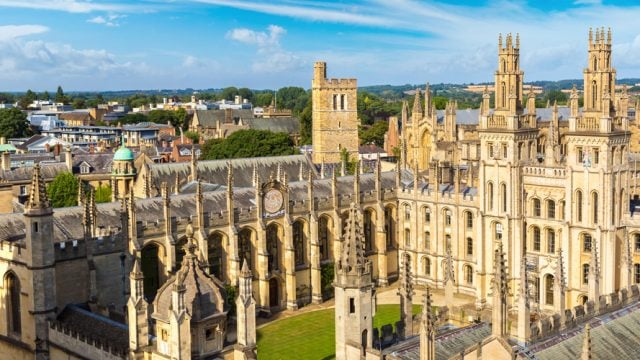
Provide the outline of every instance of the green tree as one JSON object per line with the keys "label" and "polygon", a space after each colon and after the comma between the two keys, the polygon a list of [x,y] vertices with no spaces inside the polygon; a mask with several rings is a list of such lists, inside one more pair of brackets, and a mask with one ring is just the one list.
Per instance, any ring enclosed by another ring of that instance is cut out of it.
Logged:
{"label": "green tree", "polygon": [[0,104],[7,103],[13,103],[15,102],[15,98],[12,94],[6,93],[0,93]]}
{"label": "green tree", "polygon": [[388,129],[388,123],[385,121],[377,121],[371,126],[365,127],[361,127],[359,133],[360,141],[361,145],[364,144],[370,144],[372,143],[380,147],[384,146],[384,137]]}
{"label": "green tree", "polygon": [[559,105],[561,104],[563,105],[567,103],[567,94],[564,93],[560,90],[552,90],[548,92],[547,92],[545,96],[545,102],[548,100],[551,106],[556,100]]}
{"label": "green tree", "polygon": [[437,96],[433,98],[433,102],[437,110],[441,110],[445,109],[447,104],[449,100],[445,97],[439,96]]}
{"label": "green tree", "polygon": [[64,104],[68,103],[68,99],[65,95],[63,90],[61,86],[58,86],[54,101],[55,100],[56,103],[64,103]]}
{"label": "green tree", "polygon": [[221,99],[228,100],[234,100],[234,97],[239,94],[238,89],[235,87],[226,87],[228,88],[224,88],[220,94]]}
{"label": "green tree", "polygon": [[265,107],[270,105],[272,101],[273,97],[273,93],[270,91],[266,91],[268,92],[262,92],[255,95],[255,99],[254,106]]}
{"label": "green tree", "polygon": [[123,124],[135,124],[148,121],[147,116],[141,113],[130,113],[123,116],[125,117],[120,118],[119,122]]}
{"label": "green tree", "polygon": [[174,111],[177,119],[178,128],[179,127],[183,129],[187,129],[189,125],[190,120],[192,116],[183,108],[180,108]]}
{"label": "green tree", "polygon": [[304,89],[300,87],[285,87],[278,90],[276,96],[277,103],[277,107],[281,109],[288,109],[292,110],[293,114],[297,115],[301,113],[307,105],[310,100],[310,96],[308,92]]}
{"label": "green tree", "polygon": [[238,93],[243,99],[247,99],[250,103],[253,103],[254,97],[254,96],[253,92],[249,89],[245,87],[246,88],[240,88],[238,89]]}
{"label": "green tree", "polygon": [[48,91],[45,91],[41,96],[40,98],[43,100],[50,100],[51,98],[51,97]]}
{"label": "green tree", "polygon": [[85,99],[80,97],[78,97],[73,100],[72,105],[74,109],[81,109],[85,108],[86,104]]}
{"label": "green tree", "polygon": [[62,172],[57,175],[47,188],[47,192],[52,205],[55,208],[75,206],[77,205],[78,188],[78,181],[71,172]]}
{"label": "green tree", "polygon": [[16,108],[12,108],[8,109],[0,109],[0,136],[7,138],[24,137],[31,134],[26,114]]}
{"label": "green tree", "polygon": [[95,191],[95,202],[98,203],[104,203],[111,202],[112,193],[112,189],[110,185],[99,185],[97,189]]}
{"label": "green tree", "polygon": [[292,141],[286,133],[275,133],[265,130],[241,130],[235,132],[225,139],[213,139],[209,140],[203,145],[201,158],[207,160],[252,157],[272,156],[283,155],[292,155],[298,152],[294,146]]}
{"label": "green tree", "polygon": [[148,113],[147,117],[148,121],[160,124],[165,124],[170,123],[173,127],[178,127],[178,120],[175,112],[171,110],[153,110]]}
{"label": "green tree", "polygon": [[33,91],[29,89],[27,91],[24,96],[20,98],[19,103],[19,107],[25,110],[27,109],[29,105],[33,103],[37,98],[37,96]]}
{"label": "green tree", "polygon": [[199,143],[200,137],[198,132],[192,131],[187,131],[183,134],[188,138],[191,139],[194,144],[195,144]]}

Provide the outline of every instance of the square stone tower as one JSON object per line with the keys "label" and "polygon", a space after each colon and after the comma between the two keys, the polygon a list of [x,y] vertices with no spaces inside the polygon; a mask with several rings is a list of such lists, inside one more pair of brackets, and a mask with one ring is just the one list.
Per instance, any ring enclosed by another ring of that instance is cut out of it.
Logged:
{"label": "square stone tower", "polygon": [[312,127],[313,159],[314,163],[337,163],[341,161],[340,155],[343,148],[347,150],[351,159],[357,159],[359,142],[358,131],[357,102],[357,79],[326,79],[326,62],[316,62],[314,66],[314,74],[312,82]]}

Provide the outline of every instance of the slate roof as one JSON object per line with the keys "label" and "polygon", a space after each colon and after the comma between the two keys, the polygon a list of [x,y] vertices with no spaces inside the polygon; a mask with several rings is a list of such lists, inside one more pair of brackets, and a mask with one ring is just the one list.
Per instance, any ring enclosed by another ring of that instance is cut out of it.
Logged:
{"label": "slate roof", "polygon": [[[216,127],[217,121],[220,121],[220,123],[224,123],[225,119],[225,110],[196,110],[194,116],[196,116],[201,126],[206,128],[209,127]],[[244,109],[240,110],[232,110],[232,117],[235,119],[245,119],[254,118],[253,111],[249,109]]]}
{"label": "slate roof", "polygon": [[[458,109],[456,112],[456,123],[460,125],[477,125],[479,122],[479,113],[480,109]],[[550,120],[552,117],[553,108],[536,108],[536,116],[538,121]],[[558,115],[559,121],[566,120],[570,117],[570,108],[565,106],[558,106]],[[438,123],[444,123],[445,110],[436,110]],[[525,108],[525,115],[527,112]]]}
{"label": "slate roof", "polygon": [[[33,167],[21,167],[10,170],[0,170],[0,182],[30,182],[32,177]],[[64,163],[41,163],[41,173],[45,181],[50,181],[58,174],[65,171],[68,171],[68,169]]]}
{"label": "slate roof", "polygon": [[85,162],[91,166],[90,174],[107,174],[111,172],[110,167],[113,160],[113,153],[97,153],[95,154],[77,154],[73,156],[73,163],[74,173],[80,173],[80,165]]}
{"label": "slate roof", "polygon": [[114,349],[127,350],[128,348],[129,337],[127,325],[115,321],[103,316],[94,313],[77,305],[67,305],[61,313],[57,316],[57,321],[66,327],[84,336],[89,339],[97,340],[108,345]]}
{"label": "slate roof", "polygon": [[277,118],[251,118],[241,119],[241,122],[246,125],[251,129],[258,130],[268,130],[273,132],[292,133],[300,133],[300,120],[295,117],[279,117]]}

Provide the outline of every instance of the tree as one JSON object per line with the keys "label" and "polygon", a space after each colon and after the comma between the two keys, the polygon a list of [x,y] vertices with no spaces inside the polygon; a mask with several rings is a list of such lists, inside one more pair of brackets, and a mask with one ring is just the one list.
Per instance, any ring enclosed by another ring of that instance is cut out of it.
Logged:
{"label": "tree", "polygon": [[110,185],[99,185],[97,189],[95,191],[95,202],[98,203],[104,203],[111,202],[112,193],[112,189]]}
{"label": "tree", "polygon": [[85,108],[86,104],[85,99],[80,97],[74,99],[72,105],[74,109],[81,109]]}
{"label": "tree", "polygon": [[310,100],[307,105],[300,115],[300,143],[304,145],[312,143],[312,103]]}
{"label": "tree", "polygon": [[19,103],[19,107],[25,110],[27,109],[29,105],[33,103],[37,98],[36,94],[31,90],[27,90],[27,91],[24,96],[20,98]]}
{"label": "tree", "polygon": [[178,126],[177,123],[177,117],[174,111],[168,110],[153,110],[148,113],[147,117],[148,121],[155,123],[161,124],[165,124],[169,123],[174,127]]}
{"label": "tree", "polygon": [[563,105],[567,103],[567,94],[564,93],[560,90],[550,90],[545,96],[545,102],[548,101],[552,106],[555,101],[557,101],[558,105],[563,104]]}
{"label": "tree", "polygon": [[201,159],[207,160],[252,157],[290,155],[298,153],[297,149],[293,146],[293,142],[286,133],[275,133],[265,130],[242,130],[235,132],[225,139],[213,139],[209,140],[203,145]]}
{"label": "tree", "polygon": [[52,205],[55,208],[75,206],[77,205],[78,188],[78,181],[72,173],[68,172],[60,172],[49,185],[47,189],[47,192]]}
{"label": "tree", "polygon": [[0,104],[7,103],[11,103],[15,102],[15,98],[12,94],[6,93],[0,93]]}
{"label": "tree", "polygon": [[119,119],[119,122],[123,124],[135,124],[148,121],[147,116],[141,113],[131,113],[127,114],[123,117]]}
{"label": "tree", "polygon": [[51,97],[48,91],[45,91],[41,96],[40,98],[43,100],[48,100],[46,101],[50,100]]}
{"label": "tree", "polygon": [[31,134],[28,121],[25,113],[16,108],[12,108],[8,109],[0,109],[0,136],[2,137],[9,138],[24,137]]}
{"label": "tree", "polygon": [[221,93],[220,96],[223,100],[234,100],[234,97],[239,94],[238,89],[235,87],[226,87],[228,88],[224,88]]}
{"label": "tree", "polygon": [[380,147],[384,146],[384,137],[388,129],[388,123],[385,121],[376,121],[372,126],[366,127],[361,127],[359,133],[360,141],[361,145],[364,144],[370,144],[372,143]]}
{"label": "tree", "polygon": [[266,91],[268,92],[262,92],[255,95],[255,99],[254,106],[265,107],[270,105],[272,101],[273,97],[273,93],[270,91]]}
{"label": "tree", "polygon": [[297,115],[301,113],[307,105],[310,100],[310,96],[305,89],[298,87],[285,87],[278,90],[276,95],[277,103],[277,107],[283,109],[288,109],[292,110],[293,114]]}
{"label": "tree", "polygon": [[186,131],[184,134],[188,139],[193,140],[191,141],[195,144],[199,143],[200,137],[198,132],[192,131]]}
{"label": "tree", "polygon": [[55,98],[55,102],[58,103],[64,103],[64,104],[68,103],[68,99],[65,95],[61,86],[58,86]]}
{"label": "tree", "polygon": [[249,89],[245,87],[246,88],[242,88],[238,89],[238,93],[243,99],[247,99],[250,103],[253,103],[254,97],[254,96],[253,92]]}

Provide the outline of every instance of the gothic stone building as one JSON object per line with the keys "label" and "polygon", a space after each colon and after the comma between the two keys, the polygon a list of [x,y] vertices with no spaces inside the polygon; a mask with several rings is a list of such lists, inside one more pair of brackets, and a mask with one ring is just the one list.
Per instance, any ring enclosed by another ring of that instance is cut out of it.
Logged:
{"label": "gothic stone building", "polygon": [[[379,160],[365,173],[360,166],[353,175],[341,176],[327,164],[338,161],[341,149],[357,149],[355,80],[326,80],[324,63],[316,63],[313,79],[315,164],[304,155],[264,158],[146,165],[136,172],[126,148],[120,149],[112,175],[117,202],[98,205],[90,193],[77,208],[50,209],[39,168],[34,168],[30,197],[23,213],[0,214],[0,298],[0,353],[19,359],[29,356],[114,358],[148,356],[252,358],[255,341],[252,311],[268,316],[272,312],[320,302],[330,284],[322,283],[323,273],[342,254],[344,229],[351,203],[362,213],[363,256],[372,285],[387,285],[399,275],[398,258],[410,267],[414,284],[442,288],[446,281],[451,291],[473,296],[479,308],[492,305],[493,252],[501,246],[510,277],[504,280],[512,290],[522,281],[520,264],[525,263],[532,289],[531,304],[550,314],[640,282],[640,219],[630,211],[631,196],[635,196],[635,167],[629,163],[630,123],[636,122],[625,91],[616,94],[610,35],[600,30],[589,36],[588,63],[584,71],[584,106],[579,108],[577,89],[572,92],[568,108],[536,109],[533,94],[522,94],[523,73],[519,65],[519,39],[510,35],[499,41],[498,69],[495,74],[495,106],[491,109],[488,92],[480,109],[460,112],[452,102],[443,113],[435,110],[426,89],[424,110],[419,91],[410,117],[406,105],[398,128],[402,158],[395,171],[382,172]],[[240,286],[238,325],[228,319],[225,285]],[[340,282],[346,294],[356,286]],[[516,304],[511,294],[504,301]],[[195,300],[209,307],[192,306]],[[237,332],[237,342],[227,335]],[[562,262],[567,271],[557,271]]]}

